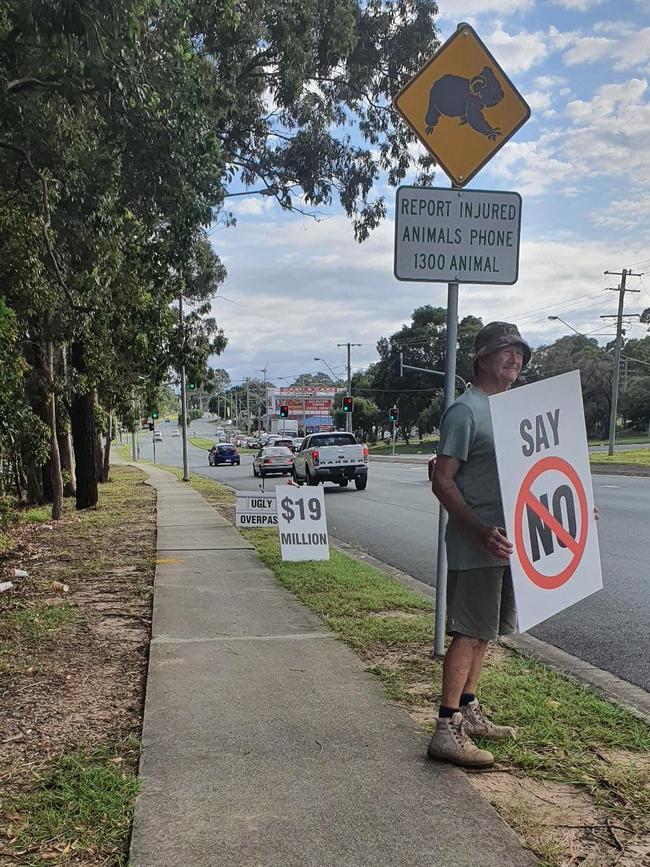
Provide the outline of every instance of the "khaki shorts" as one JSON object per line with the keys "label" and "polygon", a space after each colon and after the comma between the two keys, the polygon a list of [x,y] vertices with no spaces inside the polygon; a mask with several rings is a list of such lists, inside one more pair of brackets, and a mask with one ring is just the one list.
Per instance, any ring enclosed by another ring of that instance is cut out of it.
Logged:
{"label": "khaki shorts", "polygon": [[498,635],[508,635],[517,631],[517,615],[510,566],[497,566],[463,570],[449,570],[447,588],[447,634],[460,634],[484,640],[496,640]]}

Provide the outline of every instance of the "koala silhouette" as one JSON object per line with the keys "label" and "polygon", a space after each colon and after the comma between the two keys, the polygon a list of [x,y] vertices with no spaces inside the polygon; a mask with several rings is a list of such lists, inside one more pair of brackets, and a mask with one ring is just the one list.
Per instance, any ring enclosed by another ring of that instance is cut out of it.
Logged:
{"label": "koala silhouette", "polygon": [[500,128],[490,126],[483,116],[482,108],[495,106],[503,99],[504,93],[491,68],[485,66],[481,72],[469,79],[450,74],[445,75],[433,83],[430,91],[428,109],[425,118],[427,135],[431,134],[441,116],[460,117],[460,125],[468,124],[473,129],[493,141],[502,134]]}

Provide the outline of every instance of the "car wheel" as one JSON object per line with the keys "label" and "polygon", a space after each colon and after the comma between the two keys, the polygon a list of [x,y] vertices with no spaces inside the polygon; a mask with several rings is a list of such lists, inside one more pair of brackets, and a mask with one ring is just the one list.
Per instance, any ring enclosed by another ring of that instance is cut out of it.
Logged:
{"label": "car wheel", "polygon": [[355,485],[357,490],[365,490],[367,485],[367,478],[357,478],[359,479],[355,479]]}
{"label": "car wheel", "polygon": [[348,480],[342,480],[338,482],[339,487],[344,488],[348,486]]}
{"label": "car wheel", "polygon": [[302,480],[298,477],[296,469],[295,470],[295,466],[292,471],[292,475],[294,483],[300,486],[304,485],[303,484],[303,480]]}
{"label": "car wheel", "polygon": [[259,474],[260,477],[264,478],[266,475],[266,473],[260,469]]}
{"label": "car wheel", "polygon": [[306,482],[308,486],[317,486],[318,484],[318,480],[312,477],[312,476],[308,468],[306,470]]}

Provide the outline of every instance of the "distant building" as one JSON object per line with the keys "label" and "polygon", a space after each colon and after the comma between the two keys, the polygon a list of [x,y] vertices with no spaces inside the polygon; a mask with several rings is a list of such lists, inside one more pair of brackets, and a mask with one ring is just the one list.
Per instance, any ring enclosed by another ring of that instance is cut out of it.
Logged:
{"label": "distant building", "polygon": [[297,420],[299,428],[305,435],[309,433],[334,430],[333,408],[335,397],[339,389],[332,387],[299,387],[291,386],[278,388],[269,391],[269,398],[270,418],[279,418],[280,406],[284,405],[288,406],[290,419]]}

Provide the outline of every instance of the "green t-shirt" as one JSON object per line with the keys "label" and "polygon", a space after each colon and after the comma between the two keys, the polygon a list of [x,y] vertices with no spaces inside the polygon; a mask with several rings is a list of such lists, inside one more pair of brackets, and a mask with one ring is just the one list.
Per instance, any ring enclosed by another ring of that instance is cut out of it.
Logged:
{"label": "green t-shirt", "polygon": [[[457,458],[462,462],[454,480],[468,505],[477,517],[486,525],[504,527],[503,509],[496,463],[493,431],[488,396],[476,387],[471,387],[448,408],[442,419],[438,454]],[[448,567],[457,570],[470,569],[488,566],[507,565],[508,561],[497,559],[456,523],[450,514],[446,535]]]}

